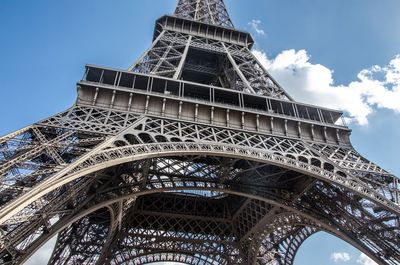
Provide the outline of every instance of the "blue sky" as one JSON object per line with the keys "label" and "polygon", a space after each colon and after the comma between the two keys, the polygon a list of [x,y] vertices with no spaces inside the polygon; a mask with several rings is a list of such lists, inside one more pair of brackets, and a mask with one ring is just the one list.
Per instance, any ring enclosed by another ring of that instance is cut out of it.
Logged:
{"label": "blue sky", "polygon": [[[236,27],[253,33],[257,41],[256,47],[257,55],[284,86],[298,100],[341,108],[351,117],[352,141],[357,150],[386,169],[400,176],[398,158],[400,127],[399,117],[400,105],[400,78],[398,72],[396,56],[400,53],[400,1],[396,0],[238,0],[226,0],[229,11]],[[121,68],[126,68],[150,45],[155,19],[164,14],[172,13],[175,5],[175,0],[122,0],[116,1],[98,0],[94,1],[82,0],[55,1],[47,0],[26,1],[18,0],[1,0],[0,5],[0,89],[2,93],[0,108],[0,136],[64,110],[74,103],[76,92],[75,84],[82,77],[85,63]],[[295,265],[346,264],[350,265],[369,264],[357,262],[360,253],[346,244],[325,234],[318,234],[307,241],[298,254]],[[347,256],[335,263],[331,256],[335,252],[347,252],[351,260],[344,262]]]}

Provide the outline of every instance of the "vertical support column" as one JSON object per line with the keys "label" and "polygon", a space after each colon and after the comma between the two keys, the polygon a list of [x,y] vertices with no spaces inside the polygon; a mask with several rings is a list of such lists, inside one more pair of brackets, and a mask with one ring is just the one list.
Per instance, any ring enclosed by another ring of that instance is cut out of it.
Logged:
{"label": "vertical support column", "polygon": [[337,144],[340,144],[341,139],[340,136],[340,130],[338,129],[336,129],[336,132]]}
{"label": "vertical support column", "polygon": [[298,136],[300,139],[302,135],[301,122],[298,122]]}
{"label": "vertical support column", "polygon": [[315,139],[314,124],[311,124],[311,132],[312,140],[316,140]]}
{"label": "vertical support column", "polygon": [[271,134],[275,133],[274,132],[274,117],[270,117],[270,126]]}
{"label": "vertical support column", "polygon": [[114,107],[114,105],[116,94],[116,90],[113,90],[113,93],[109,107],[112,108]]}
{"label": "vertical support column", "polygon": [[177,69],[173,77],[175,79],[179,79],[182,73],[182,71],[190,46],[192,40],[192,36],[189,36],[189,38],[186,44],[186,46],[181,59]]}
{"label": "vertical support column", "polygon": [[211,110],[210,116],[211,114],[210,118],[210,121],[213,126],[214,122],[214,105],[213,107],[212,105]]}
{"label": "vertical support column", "polygon": [[194,121],[197,122],[198,120],[198,114],[199,104],[196,104],[195,107],[195,114]]}
{"label": "vertical support column", "polygon": [[150,96],[148,96],[146,97],[145,108],[145,114],[148,114],[148,110],[149,106]]}
{"label": "vertical support column", "polygon": [[286,118],[284,121],[284,125],[285,135],[288,136],[288,121]]}
{"label": "vertical support column", "polygon": [[161,113],[161,116],[164,117],[165,116],[166,104],[167,99],[165,98],[164,97],[163,101]]}
{"label": "vertical support column", "polygon": [[130,93],[129,95],[128,106],[127,107],[127,111],[130,111],[131,109],[132,103],[133,93]]}
{"label": "vertical support column", "polygon": [[183,118],[182,117],[182,109],[183,103],[181,100],[179,103],[178,118],[179,119]]}
{"label": "vertical support column", "polygon": [[260,120],[260,116],[258,113],[256,116],[256,129],[258,133],[260,130],[260,122],[259,118]]}
{"label": "vertical support column", "polygon": [[96,104],[99,92],[99,87],[96,87],[95,95],[94,96],[92,102],[92,106],[95,106]]}
{"label": "vertical support column", "polygon": [[226,127],[229,128],[230,126],[230,109],[227,109],[226,112]]}

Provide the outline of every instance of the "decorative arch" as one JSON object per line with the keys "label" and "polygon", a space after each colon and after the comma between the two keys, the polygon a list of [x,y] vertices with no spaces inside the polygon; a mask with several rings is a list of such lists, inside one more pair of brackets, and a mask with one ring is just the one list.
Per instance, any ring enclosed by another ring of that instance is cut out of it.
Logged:
{"label": "decorative arch", "polygon": [[[273,204],[291,211],[277,216],[275,222],[281,225],[288,225],[294,227],[304,227],[306,231],[303,235],[302,241],[297,241],[298,245],[286,245],[288,241],[281,242],[284,248],[285,252],[283,252],[287,261],[294,257],[301,244],[311,235],[318,231],[323,231],[341,238],[362,251],[368,254],[369,250],[364,248],[359,242],[352,241],[346,234],[339,231],[325,223],[309,215],[287,206],[283,203],[279,203],[250,193],[243,193],[235,191],[222,190],[221,187],[216,187],[216,191],[224,192],[258,200]],[[158,193],[162,190],[152,190],[140,192],[137,194],[131,194],[124,197],[111,199],[95,205],[66,220],[61,220],[52,229],[52,233],[46,234],[41,238],[39,238],[27,251],[27,255],[22,259],[25,261],[43,245],[55,235],[59,233],[74,223],[102,209],[108,209],[110,215],[115,210],[113,206],[124,200],[135,197]],[[192,263],[186,263],[189,264],[207,264],[211,265],[222,264],[220,263],[213,263],[201,258],[198,258],[188,255],[186,261],[190,261],[190,258],[195,258]],[[271,239],[268,234],[272,226],[268,224],[262,235],[263,238]],[[164,260],[160,259],[153,259],[156,261],[174,261],[181,262],[181,259],[176,260],[168,259]],[[142,257],[150,258],[151,254],[137,257],[138,262]],[[164,192],[173,191],[176,188],[170,188],[168,189],[163,189]],[[211,188],[199,188],[200,190],[209,189]],[[111,233],[106,237],[111,239]],[[372,254],[369,254],[372,259],[374,258]],[[195,189],[197,188],[191,187],[187,189]],[[292,263],[282,263],[288,265]],[[136,263],[139,264],[147,264],[145,263]],[[285,217],[286,221],[282,221]],[[152,259],[148,262],[153,262]]]}
{"label": "decorative arch", "polygon": [[[266,163],[297,171],[322,180],[347,188],[346,184],[352,183],[348,177],[344,178],[336,175],[332,172],[327,171],[291,158],[285,157],[262,150],[215,144],[179,143],[166,143],[164,144],[152,144],[132,146],[127,146],[115,148],[105,149],[95,155],[87,157],[68,170],[63,176],[46,184],[53,188],[58,185],[58,187],[84,176],[89,175],[104,169],[123,164],[150,158],[163,157],[171,157],[185,155],[204,155],[208,156],[233,157]],[[188,189],[211,190],[227,192],[221,184],[213,184],[216,186],[207,186],[210,184],[205,183],[200,186],[175,186],[169,190]],[[366,190],[356,189],[358,194],[365,192],[376,201],[376,198]],[[265,200],[269,203],[276,203],[278,196],[271,200]],[[283,200],[280,205],[285,208],[289,208]],[[356,242],[351,243],[362,249],[362,245]],[[157,190],[152,191],[144,191],[143,195],[153,192],[157,192]],[[253,196],[258,200],[261,196]],[[344,239],[347,235],[339,235]],[[35,195],[40,196],[40,192]],[[140,196],[138,192],[135,196]],[[357,187],[353,185],[353,189]],[[240,194],[240,192],[235,193]]]}

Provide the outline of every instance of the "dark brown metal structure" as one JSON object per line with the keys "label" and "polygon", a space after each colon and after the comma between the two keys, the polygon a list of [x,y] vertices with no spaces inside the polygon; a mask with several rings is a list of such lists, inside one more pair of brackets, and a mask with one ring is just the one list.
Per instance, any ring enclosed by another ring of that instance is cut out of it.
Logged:
{"label": "dark brown metal structure", "polygon": [[21,264],[54,235],[59,236],[49,264],[146,264],[158,261],[173,261],[196,265],[239,264],[271,264],[292,265],[299,246],[316,231],[325,231],[350,243],[381,265],[400,265],[399,183],[396,177],[364,158],[353,149],[349,139],[350,129],[341,123],[342,112],[295,102],[268,73],[252,54],[253,39],[250,34],[235,29],[222,0],[179,0],[175,14],[157,19],[153,44],[128,71],[88,65],[83,79],[79,81],[77,101],[70,109],[15,132],[0,138],[0,264]]}

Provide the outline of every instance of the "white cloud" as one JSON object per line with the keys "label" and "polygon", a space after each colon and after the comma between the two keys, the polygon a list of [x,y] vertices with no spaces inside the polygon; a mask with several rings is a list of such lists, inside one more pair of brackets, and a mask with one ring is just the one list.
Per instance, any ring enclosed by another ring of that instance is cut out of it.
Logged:
{"label": "white cloud", "polygon": [[331,256],[331,260],[332,260],[336,263],[343,262],[347,262],[351,260],[350,254],[345,252],[334,252]]}
{"label": "white cloud", "polygon": [[386,66],[376,66],[360,71],[356,80],[346,85],[335,85],[333,78],[333,71],[325,66],[318,64],[310,63],[310,57],[305,49],[297,51],[293,50],[284,50],[273,59],[269,59],[263,50],[254,50],[253,53],[268,70],[297,101],[319,105],[335,109],[339,109],[345,112],[351,121],[354,121],[361,125],[368,124],[368,116],[375,110],[379,108],[384,108],[400,112],[400,55],[395,56]]}
{"label": "white cloud", "polygon": [[260,29],[261,22],[262,21],[258,20],[253,19],[253,20],[248,23],[248,24],[251,28],[256,34],[261,36],[265,35],[265,31],[261,28]]}
{"label": "white cloud", "polygon": [[362,265],[378,265],[378,264],[374,262],[374,261],[364,254],[362,253],[358,259],[357,262],[358,263]]}

